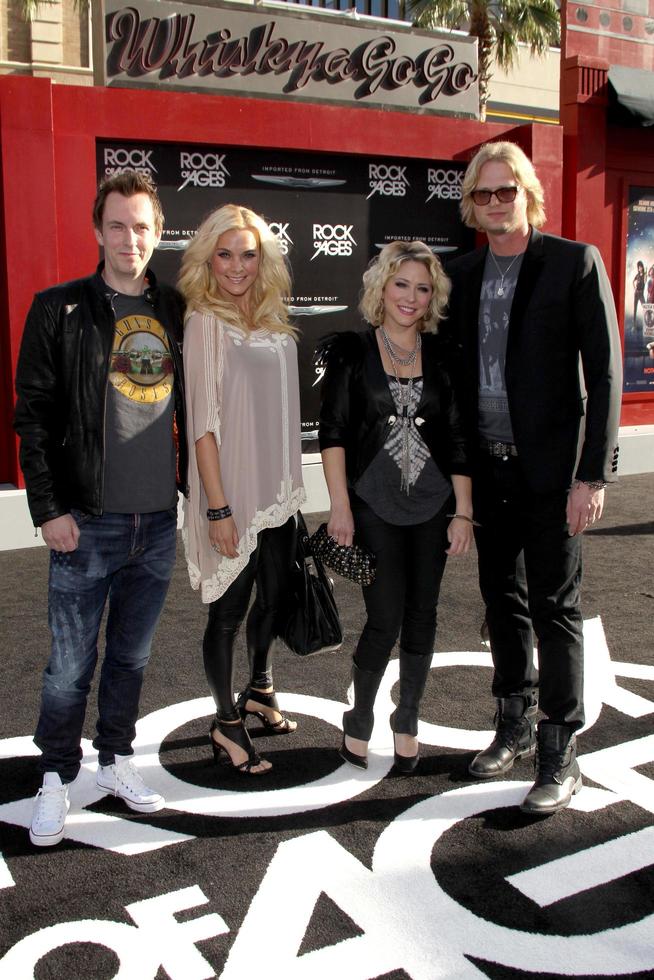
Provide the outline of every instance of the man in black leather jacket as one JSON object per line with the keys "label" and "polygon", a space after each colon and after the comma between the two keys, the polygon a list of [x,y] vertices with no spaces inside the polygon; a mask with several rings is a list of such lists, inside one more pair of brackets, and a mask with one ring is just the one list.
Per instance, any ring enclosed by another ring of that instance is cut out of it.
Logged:
{"label": "man in black leather jacket", "polygon": [[105,649],[98,694],[99,715],[94,746],[98,751],[97,786],[119,797],[136,812],[152,812],[166,805],[160,794],[146,786],[132,758],[142,679],[175,559],[177,491],[186,489],[186,452],[181,348],[183,302],[175,290],[157,283],[147,264],[162,235],[163,217],[156,189],[147,176],[127,171],[102,184],[92,210],[96,237],[106,256],[93,276],[49,288],[36,295],[26,321],[16,375],[17,401],[15,420],[31,515],[50,550],[49,623],[52,635],[51,657],[43,676],[42,702],[35,740],[41,751],[43,782],[35,801],[29,839],[37,846],[55,845],[62,839],[69,805],[68,788],[79,772],[86,703],[97,660],[97,642],[103,610],[109,601]]}

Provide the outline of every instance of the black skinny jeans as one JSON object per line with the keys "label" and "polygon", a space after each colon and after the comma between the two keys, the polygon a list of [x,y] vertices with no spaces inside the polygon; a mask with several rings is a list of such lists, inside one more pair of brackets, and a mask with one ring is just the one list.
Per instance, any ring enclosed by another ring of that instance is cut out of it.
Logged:
{"label": "black skinny jeans", "polygon": [[281,527],[266,529],[259,533],[256,547],[246,566],[222,596],[209,605],[208,618],[203,641],[203,658],[206,677],[221,720],[237,720],[239,716],[235,707],[233,673],[233,651],[236,634],[246,614],[253,586],[256,582],[256,597],[247,619],[246,634],[251,686],[264,689],[272,686],[271,651],[275,616],[280,602],[285,595],[295,551],[296,522],[293,516]]}
{"label": "black skinny jeans", "polygon": [[399,635],[401,653],[413,656],[433,654],[436,629],[438,595],[447,557],[444,550],[448,547],[447,530],[452,504],[450,499],[433,518],[420,524],[404,526],[391,525],[379,518],[365,502],[357,498],[351,501],[357,542],[378,556],[374,583],[362,589],[367,616],[367,620],[354,654],[356,665],[367,672],[384,670]]}

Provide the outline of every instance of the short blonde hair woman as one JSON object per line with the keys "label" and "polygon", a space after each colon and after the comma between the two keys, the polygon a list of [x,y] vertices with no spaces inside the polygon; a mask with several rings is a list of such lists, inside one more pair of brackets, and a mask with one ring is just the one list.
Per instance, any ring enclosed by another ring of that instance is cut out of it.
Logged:
{"label": "short blonde hair woman", "polygon": [[439,322],[443,317],[450,290],[450,283],[442,268],[441,263],[425,243],[418,241],[405,241],[397,240],[384,247],[378,256],[372,260],[363,276],[363,292],[359,306],[360,311],[368,323],[376,327],[382,323],[384,315],[383,291],[388,280],[398,272],[402,263],[408,260],[422,263],[429,274],[433,291],[429,306],[417,327],[420,331],[437,332]]}
{"label": "short blonde hair woman", "polygon": [[[232,768],[249,775],[265,774],[272,766],[256,754],[244,723],[248,715],[258,718],[268,735],[291,734],[297,725],[281,714],[273,688],[271,652],[274,622],[294,557],[296,512],[305,498],[301,469],[299,386],[295,332],[289,323],[285,298],[290,294],[290,278],[276,239],[263,218],[246,208],[232,204],[220,207],[204,220],[184,256],[179,284],[187,304],[184,351],[190,486],[185,538],[187,561],[192,586],[199,589],[209,608],[203,643],[204,668],[217,709],[209,735],[216,763],[225,754]],[[246,634],[250,672],[248,682],[238,699],[234,700],[233,655],[236,632],[246,615],[254,584],[257,594],[247,617]]]}
{"label": "short blonde hair woman", "polygon": [[447,557],[466,553],[472,542],[472,506],[467,444],[436,330],[449,292],[449,282],[429,248],[422,242],[393,241],[384,247],[365,273],[361,310],[371,327],[362,332],[349,331],[327,338],[320,353],[325,370],[321,393],[319,439],[330,502],[328,533],[341,546],[351,545],[353,540],[377,556],[375,581],[362,589],[367,619],[353,655],[354,705],[344,714],[341,756],[354,767],[367,768],[367,744],[373,728],[374,700],[396,640],[400,640],[399,703],[390,720],[394,735],[396,771],[410,774],[418,764],[417,717],[433,654],[439,589]]}

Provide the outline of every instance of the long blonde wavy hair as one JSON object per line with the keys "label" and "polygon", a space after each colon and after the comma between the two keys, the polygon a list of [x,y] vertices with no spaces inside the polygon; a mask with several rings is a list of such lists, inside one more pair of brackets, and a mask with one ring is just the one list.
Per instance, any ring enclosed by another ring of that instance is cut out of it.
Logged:
{"label": "long blonde wavy hair", "polygon": [[[201,224],[185,252],[178,281],[178,287],[187,303],[187,316],[196,311],[210,313],[227,324],[250,329],[267,328],[272,331],[296,335],[295,329],[288,321],[288,308],[285,300],[291,293],[291,280],[287,265],[279,247],[278,240],[262,217],[249,209],[238,205],[226,204],[211,212]],[[251,287],[250,322],[245,322],[243,313],[235,303],[221,292],[211,267],[211,260],[221,235],[234,229],[252,231],[259,245],[260,257],[258,275]]]}
{"label": "long blonde wavy hair", "polygon": [[383,291],[387,283],[399,270],[404,261],[417,261],[424,265],[429,275],[433,289],[433,293],[427,310],[418,329],[422,331],[437,333],[439,321],[443,318],[451,286],[450,281],[443,271],[440,261],[423,241],[406,241],[396,240],[384,246],[378,255],[370,263],[363,276],[363,291],[359,306],[360,311],[369,324],[376,327],[382,324],[384,317]]}

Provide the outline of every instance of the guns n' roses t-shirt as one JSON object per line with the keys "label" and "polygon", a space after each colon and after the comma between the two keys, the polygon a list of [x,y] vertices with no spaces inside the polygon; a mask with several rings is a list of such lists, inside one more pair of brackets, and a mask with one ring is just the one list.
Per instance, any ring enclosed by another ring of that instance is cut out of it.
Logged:
{"label": "guns n' roses t-shirt", "polygon": [[176,504],[177,496],[175,478],[176,452],[173,434],[173,363],[168,338],[161,324],[152,315],[152,309],[142,296],[129,296],[116,293],[111,296],[116,317],[114,340],[106,397],[105,442],[104,511],[119,513],[150,513],[171,508]]}

